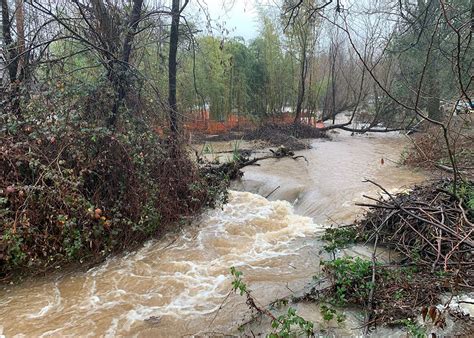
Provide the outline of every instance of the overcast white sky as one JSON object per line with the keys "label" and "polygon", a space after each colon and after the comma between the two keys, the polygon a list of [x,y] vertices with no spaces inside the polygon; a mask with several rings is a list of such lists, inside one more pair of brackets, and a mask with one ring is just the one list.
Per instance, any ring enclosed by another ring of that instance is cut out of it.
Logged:
{"label": "overcast white sky", "polygon": [[[202,5],[206,4],[211,18],[214,22],[212,27],[216,27],[215,23],[225,24],[225,28],[229,30],[231,36],[241,36],[248,40],[255,38],[258,34],[258,14],[257,5],[268,3],[272,0],[262,0],[258,1],[252,0],[198,0]],[[196,12],[196,5],[189,7],[190,12]]]}
{"label": "overcast white sky", "polygon": [[205,0],[208,6],[211,18],[225,24],[226,28],[232,32],[231,35],[244,37],[247,40],[256,37],[258,28],[257,21],[258,13],[253,1],[249,0]]}

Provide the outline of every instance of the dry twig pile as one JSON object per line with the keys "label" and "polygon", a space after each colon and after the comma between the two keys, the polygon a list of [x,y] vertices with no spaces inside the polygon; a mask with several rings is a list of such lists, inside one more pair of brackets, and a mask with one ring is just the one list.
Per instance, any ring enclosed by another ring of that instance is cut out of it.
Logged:
{"label": "dry twig pile", "polygon": [[465,191],[463,198],[454,196],[450,191],[451,181],[445,181],[435,182],[428,186],[417,186],[409,194],[403,193],[392,195],[382,187],[374,182],[369,181],[381,188],[388,197],[384,200],[378,200],[368,197],[376,202],[375,204],[359,204],[359,205],[371,208],[359,225],[360,229],[372,239],[377,235],[379,244],[395,249],[406,257],[406,261],[413,262],[432,271],[442,269],[446,272],[455,273],[460,279],[460,284],[474,286],[474,231],[472,201],[473,195],[472,182],[466,182],[464,187]]}

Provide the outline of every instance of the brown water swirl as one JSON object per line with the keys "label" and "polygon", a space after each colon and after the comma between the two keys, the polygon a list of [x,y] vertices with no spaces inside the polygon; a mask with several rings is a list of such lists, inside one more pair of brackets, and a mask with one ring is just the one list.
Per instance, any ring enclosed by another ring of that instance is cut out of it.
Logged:
{"label": "brown water swirl", "polygon": [[[248,167],[241,182],[234,184],[229,203],[221,209],[208,211],[180,234],[149,242],[143,248],[123,256],[110,258],[104,263],[86,272],[75,272],[6,287],[0,291],[0,333],[8,337],[65,336],[164,336],[171,337],[196,334],[211,335],[211,332],[238,333],[237,328],[248,313],[242,297],[232,295],[225,299],[231,287],[230,266],[236,266],[244,272],[245,279],[258,299],[264,304],[302,288],[318,270],[320,243],[317,239],[324,227],[331,223],[351,221],[360,210],[353,203],[362,199],[362,194],[375,194],[375,187],[361,181],[365,178],[373,179],[392,191],[423,180],[425,175],[395,164],[407,141],[398,135],[368,136],[352,137],[346,134],[338,134],[333,141],[313,140],[313,148],[297,153],[306,157],[307,162],[303,159],[265,160],[260,166]],[[351,335],[350,326],[359,324],[355,317],[349,320],[341,334]],[[231,143],[223,143],[215,147],[233,147]],[[279,186],[267,199],[263,197]]]}

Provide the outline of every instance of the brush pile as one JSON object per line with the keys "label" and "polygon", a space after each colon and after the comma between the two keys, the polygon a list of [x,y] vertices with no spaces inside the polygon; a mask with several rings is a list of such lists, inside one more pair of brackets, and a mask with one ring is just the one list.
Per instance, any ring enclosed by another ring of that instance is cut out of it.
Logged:
{"label": "brush pile", "polygon": [[[365,215],[352,227],[326,232],[325,240],[332,240],[326,249],[332,250],[344,247],[344,243],[351,244],[354,239],[374,243],[374,253],[371,260],[366,260],[359,257],[339,257],[323,263],[323,271],[329,279],[329,285],[322,293],[330,302],[339,305],[353,304],[367,309],[365,324],[366,332],[378,325],[391,325],[418,328],[411,320],[421,314],[426,325],[429,319],[433,330],[443,330],[447,325],[447,314],[456,320],[463,319],[463,324],[456,327],[457,333],[464,333],[465,328],[472,333],[472,322],[464,311],[456,310],[451,311],[450,300],[446,306],[446,311],[437,307],[442,301],[442,295],[447,293],[453,295],[472,291],[474,284],[474,187],[473,181],[459,181],[454,189],[453,180],[440,180],[426,185],[413,187],[412,191],[392,194],[375,182],[367,180],[382,190],[384,194],[378,198],[364,196],[374,203],[361,203],[357,205],[369,208]],[[401,259],[396,262],[382,263],[377,261],[377,247],[387,247],[401,254]],[[306,300],[318,299],[320,293],[315,292],[304,295]],[[347,236],[353,230],[357,235]]]}
{"label": "brush pile", "polygon": [[370,208],[366,215],[358,224],[360,231],[368,236],[369,240],[374,240],[378,235],[378,244],[394,249],[404,255],[406,262],[415,263],[418,267],[429,268],[432,272],[441,270],[445,272],[455,273],[460,279],[461,284],[474,286],[474,182],[464,181],[457,185],[456,195],[453,191],[453,182],[449,180],[441,180],[426,186],[418,186],[408,193],[391,194],[380,186],[386,196],[382,199],[378,200],[370,198],[376,202],[375,204],[358,204]]}
{"label": "brush pile", "polygon": [[216,142],[224,142],[236,140],[257,141],[263,141],[264,146],[277,147],[282,146],[293,151],[309,149],[311,145],[304,139],[329,138],[325,131],[305,124],[292,124],[270,123],[262,123],[259,127],[245,130],[246,131],[230,131],[226,133],[215,135],[207,135],[193,132],[193,143]]}
{"label": "brush pile", "polygon": [[244,134],[242,139],[249,140],[263,140],[274,146],[278,146],[282,145],[289,149],[296,151],[297,150],[308,149],[309,145],[301,139],[328,138],[327,134],[319,129],[303,124],[283,124],[267,123],[260,126],[260,127]]}

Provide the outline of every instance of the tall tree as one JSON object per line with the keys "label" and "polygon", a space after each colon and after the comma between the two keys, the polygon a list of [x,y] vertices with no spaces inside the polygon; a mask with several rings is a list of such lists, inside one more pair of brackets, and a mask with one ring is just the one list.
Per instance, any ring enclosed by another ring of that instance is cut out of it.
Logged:
{"label": "tall tree", "polygon": [[[131,86],[132,70],[130,59],[135,36],[139,32],[138,28],[140,21],[144,0],[128,0],[129,6],[123,6],[122,1],[97,0],[86,1],[78,0],[72,0],[64,3],[64,8],[41,2],[33,1],[27,3],[33,8],[51,18],[53,22],[60,26],[63,34],[62,38],[82,45],[86,50],[91,51],[105,69],[107,78],[114,92],[114,98],[112,107],[105,121],[108,126],[114,128],[118,119],[120,109],[123,105],[128,90]],[[123,11],[127,15],[122,15]]]}
{"label": "tall tree", "polygon": [[23,77],[25,69],[24,70],[25,64],[25,40],[24,5],[24,0],[16,0],[16,7],[15,14],[16,20],[17,46],[18,61],[17,68],[17,78],[21,80]]}
{"label": "tall tree", "polygon": [[263,59],[266,78],[264,90],[265,89],[266,112],[272,115],[280,111],[284,103],[285,96],[282,92],[282,86],[285,82],[283,78],[284,74],[283,56],[281,42],[276,27],[269,17],[263,17],[263,29],[261,35],[263,39]]}
{"label": "tall tree", "polygon": [[112,115],[109,121],[109,125],[115,125],[118,114],[118,111],[126,95],[126,91],[130,81],[130,67],[129,63],[132,50],[133,42],[138,26],[140,20],[143,3],[143,0],[133,0],[132,10],[129,16],[126,29],[125,36],[122,47],[121,55],[117,63],[118,70],[114,70],[113,75],[113,83],[115,84],[117,93],[117,98],[113,107]]}
{"label": "tall tree", "polygon": [[16,4],[19,8],[15,8],[17,29],[17,40],[15,41],[12,34],[12,19],[10,16],[10,12],[8,0],[1,0],[2,16],[2,35],[5,52],[4,56],[9,77],[10,85],[10,89],[9,102],[14,115],[21,116],[20,99],[20,82],[22,79],[22,73],[23,63],[19,61],[24,59],[25,44],[24,35],[24,26],[23,3],[21,0],[17,0]]}
{"label": "tall tree", "polygon": [[314,50],[316,37],[317,20],[312,11],[315,5],[315,0],[303,0],[299,1],[297,6],[301,6],[298,15],[292,15],[295,13],[290,9],[295,7],[294,1],[288,0],[284,3],[283,11],[284,10],[283,20],[288,23],[286,30],[287,35],[297,49],[297,60],[299,65],[298,76],[297,98],[294,123],[299,123],[301,119],[303,110],[303,106],[306,96],[306,87],[308,71]]}
{"label": "tall tree", "polygon": [[168,98],[169,110],[170,126],[172,133],[176,136],[178,129],[178,112],[176,92],[177,76],[177,54],[179,39],[179,33],[180,17],[182,12],[188,4],[189,0],[185,0],[183,5],[180,9],[180,0],[172,0],[171,15],[170,43],[169,51],[168,70]]}
{"label": "tall tree", "polygon": [[2,16],[2,32],[3,42],[6,54],[5,57],[9,76],[10,82],[14,82],[16,80],[17,66],[16,50],[14,40],[13,40],[11,31],[12,29],[12,25],[10,17],[10,12],[8,2],[8,0],[1,0]]}
{"label": "tall tree", "polygon": [[[404,80],[409,82],[409,88],[416,88],[421,83],[421,96],[419,102],[419,107],[427,111],[429,117],[435,120],[440,120],[441,116],[439,107],[441,94],[440,83],[440,72],[443,61],[440,44],[442,32],[439,23],[440,13],[440,0],[417,0],[417,3],[406,3],[404,7],[400,7],[400,14],[401,18],[400,29],[403,33],[398,35],[396,42],[400,51],[400,69],[402,74],[400,81]],[[407,97],[413,97],[412,91],[402,88],[402,90]]]}

